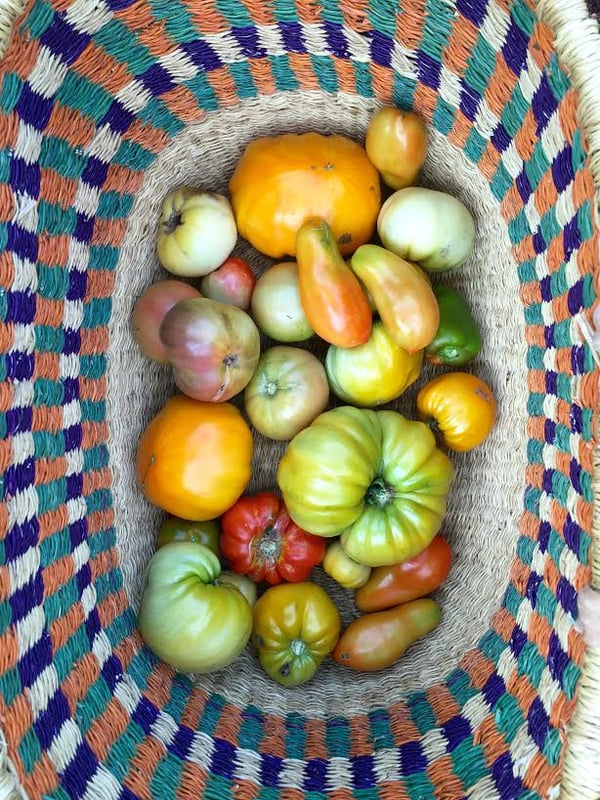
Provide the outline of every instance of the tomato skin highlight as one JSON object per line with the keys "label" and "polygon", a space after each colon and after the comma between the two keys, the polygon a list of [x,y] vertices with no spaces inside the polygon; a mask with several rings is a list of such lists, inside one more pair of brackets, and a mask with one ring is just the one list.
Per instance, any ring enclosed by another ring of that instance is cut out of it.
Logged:
{"label": "tomato skin highlight", "polygon": [[437,535],[421,553],[399,564],[374,568],[367,582],[355,592],[354,600],[358,609],[363,612],[371,612],[383,610],[425,596],[439,587],[447,577],[451,568],[452,554],[450,546],[441,535]]}
{"label": "tomato skin highlight", "polygon": [[392,665],[401,657],[412,644],[433,630],[441,622],[441,609],[433,599],[422,598],[388,609],[364,615],[352,621],[342,634],[331,656],[339,664],[357,671],[376,671]]}

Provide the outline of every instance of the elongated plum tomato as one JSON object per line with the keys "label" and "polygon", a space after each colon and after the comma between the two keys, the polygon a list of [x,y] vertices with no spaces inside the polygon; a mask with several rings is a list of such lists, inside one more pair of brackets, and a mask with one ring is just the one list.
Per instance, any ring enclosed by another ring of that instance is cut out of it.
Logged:
{"label": "elongated plum tomato", "polygon": [[167,363],[168,359],[164,344],[160,341],[159,332],[160,326],[166,314],[175,304],[181,300],[201,297],[201,293],[191,285],[183,281],[172,279],[168,279],[153,283],[145,289],[135,303],[132,315],[132,321],[133,335],[144,354],[148,357],[161,363]]}
{"label": "elongated plum tomato", "polygon": [[332,654],[334,661],[349,668],[360,671],[375,671],[389,666],[396,662],[412,644],[436,628],[441,619],[441,609],[435,601],[429,598],[421,598],[386,610],[362,615],[353,621],[342,633]]}
{"label": "elongated plum tomato", "polygon": [[356,591],[354,600],[358,609],[363,612],[372,612],[399,605],[429,594],[441,585],[449,574],[452,556],[451,548],[443,537],[438,534],[427,547],[414,557],[400,563],[374,568],[365,584]]}
{"label": "elongated plum tomato", "polygon": [[250,480],[253,441],[250,429],[240,413],[233,405],[226,403],[203,403],[181,394],[171,398],[147,426],[139,441],[136,457],[136,475],[145,496],[151,503],[180,518],[196,521],[210,520],[219,516],[239,498]]}
{"label": "elongated plum tomato", "polygon": [[427,155],[427,130],[425,124],[415,113],[389,106],[378,109],[370,120],[366,133],[365,148],[370,160],[377,167],[385,184],[397,190],[415,183]]}

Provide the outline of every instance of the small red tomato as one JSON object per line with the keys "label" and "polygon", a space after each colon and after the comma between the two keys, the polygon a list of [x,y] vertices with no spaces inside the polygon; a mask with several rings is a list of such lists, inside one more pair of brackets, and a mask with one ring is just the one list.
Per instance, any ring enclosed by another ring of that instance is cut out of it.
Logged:
{"label": "small red tomato", "polygon": [[221,524],[220,550],[232,571],[245,574],[256,582],[266,581],[272,586],[286,581],[294,583],[308,580],[312,569],[323,560],[326,544],[323,538],[306,532],[291,521],[284,504],[274,493],[265,492],[255,495],[244,496],[222,515]]}
{"label": "small red tomato", "polygon": [[142,351],[147,357],[162,363],[167,363],[168,359],[165,347],[159,336],[160,326],[167,312],[180,300],[201,297],[200,292],[188,283],[179,280],[170,279],[156,282],[147,287],[136,301],[133,309],[132,318],[133,334]]}
{"label": "small red tomato", "polygon": [[237,257],[228,257],[219,268],[204,277],[201,282],[201,291],[208,298],[246,310],[250,307],[251,298],[256,280],[251,268],[247,262]]}

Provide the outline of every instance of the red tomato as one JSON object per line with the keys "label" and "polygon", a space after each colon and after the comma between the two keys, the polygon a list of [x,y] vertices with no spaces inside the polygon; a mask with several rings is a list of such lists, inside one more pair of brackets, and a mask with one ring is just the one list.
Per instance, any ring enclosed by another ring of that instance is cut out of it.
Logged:
{"label": "red tomato", "polygon": [[398,564],[374,568],[365,584],[355,592],[355,604],[360,611],[367,612],[377,611],[407,602],[425,596],[440,586],[446,578],[450,570],[452,555],[451,549],[445,539],[438,534],[427,547],[416,556]]}
{"label": "red tomato", "polygon": [[255,582],[265,581],[273,586],[284,581],[296,583],[307,580],[313,568],[323,560],[326,546],[324,539],[306,532],[291,521],[284,504],[274,493],[264,492],[253,496],[244,496],[223,514],[221,521],[222,530],[220,540],[221,553],[233,571],[247,575]]}
{"label": "red tomato", "polygon": [[250,306],[251,298],[256,281],[255,277],[249,264],[242,259],[232,256],[227,259],[214,271],[205,276],[201,282],[201,289],[203,294],[210,299],[223,303],[236,306],[246,311]]}

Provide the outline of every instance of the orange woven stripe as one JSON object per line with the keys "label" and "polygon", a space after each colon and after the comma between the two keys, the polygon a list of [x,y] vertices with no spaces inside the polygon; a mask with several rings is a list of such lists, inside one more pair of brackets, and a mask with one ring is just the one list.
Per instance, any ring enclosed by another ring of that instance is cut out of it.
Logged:
{"label": "orange woven stripe", "polygon": [[354,757],[372,754],[373,746],[369,722],[367,718],[363,715],[349,715],[347,719],[350,731],[350,756]]}
{"label": "orange woven stripe", "polygon": [[229,71],[226,67],[220,67],[207,73],[206,77],[215,92],[221,106],[232,106],[238,104],[237,90],[235,83]]}
{"label": "orange woven stripe", "polygon": [[39,532],[39,541],[40,543],[57,532],[65,528],[68,523],[68,512],[66,506],[63,505],[56,509],[53,509],[45,513],[38,518]]}
{"label": "orange woven stripe", "polygon": [[495,60],[495,67],[490,77],[488,85],[484,93],[484,99],[492,113],[499,118],[513,91],[516,83],[516,77],[506,62],[501,52],[497,52]]}
{"label": "orange woven stripe", "polygon": [[182,724],[187,726],[193,730],[199,729],[199,722],[202,716],[206,704],[207,696],[206,692],[196,687],[191,689],[181,718]]}
{"label": "orange woven stripe", "polygon": [[427,688],[426,695],[429,703],[435,715],[437,724],[442,726],[451,719],[460,713],[460,708],[445,684],[436,684]]}
{"label": "orange woven stripe", "polygon": [[488,142],[479,162],[478,166],[481,173],[488,181],[492,180],[497,171],[501,158],[499,153],[490,141]]}
{"label": "orange woven stripe", "polygon": [[[371,28],[371,24],[368,18],[368,4],[362,0],[352,0],[349,2],[344,2],[340,10],[342,14],[345,26],[360,33],[367,33]],[[399,40],[398,35],[395,39]]]}
{"label": "orange woven stripe", "polygon": [[443,55],[443,61],[450,71],[461,77],[463,77],[472,54],[473,49],[479,35],[479,29],[469,20],[463,16],[457,15],[450,35],[450,39]]}
{"label": "orange woven stripe", "polygon": [[63,315],[63,302],[60,300],[48,298],[38,295],[36,298],[36,303],[34,321],[37,325],[42,325],[57,328],[61,327]]}
{"label": "orange woven stripe", "polygon": [[315,718],[306,720],[306,740],[305,753],[307,759],[316,758],[328,758],[328,749],[326,743],[326,727],[324,721],[320,719]]}
{"label": "orange woven stripe", "polygon": [[[541,797],[551,797],[551,791],[560,784],[562,769],[562,760],[566,745],[566,733],[564,736],[562,750],[559,762],[553,766],[549,765],[546,759],[537,751],[531,761],[523,778],[523,782],[526,787],[532,789]],[[565,718],[565,725],[567,721]]]}
{"label": "orange woven stripe", "polygon": [[106,245],[117,246],[122,242],[127,226],[127,219],[104,219],[96,216],[95,220],[93,232],[90,243],[92,245]]}
{"label": "orange woven stripe", "polygon": [[389,710],[389,723],[396,747],[408,742],[418,740],[420,736],[419,730],[414,723],[406,704],[402,703],[391,706]]}
{"label": "orange woven stripe", "polygon": [[234,745],[238,743],[239,731],[242,723],[241,708],[233,704],[228,704],[226,712],[224,711],[220,716],[214,732],[215,738],[222,738]]}
{"label": "orange woven stripe", "polygon": [[551,170],[547,170],[542,176],[534,194],[533,198],[536,210],[542,216],[555,206],[558,199],[558,191]]}
{"label": "orange woven stripe", "polygon": [[512,184],[500,204],[500,207],[502,215],[505,220],[513,219],[523,208],[523,201],[515,184]]}
{"label": "orange woven stripe", "polygon": [[88,651],[74,666],[72,670],[66,677],[61,686],[62,691],[68,701],[71,714],[76,714],[77,705],[85,699],[91,687],[98,679],[100,675],[100,670],[98,662],[94,655]]}
{"label": "orange woven stripe", "polygon": [[167,752],[165,746],[153,737],[149,736],[138,745],[135,755],[130,762],[128,772],[124,779],[124,785],[142,800],[154,800],[148,782],[148,776],[153,775],[158,764]]}
{"label": "orange woven stripe", "polygon": [[281,800],[305,800],[305,793],[302,791],[294,788],[286,787],[282,787],[280,791]]}
{"label": "orange woven stripe", "polygon": [[[6,222],[10,221],[14,213],[13,198],[13,194],[10,188],[7,184],[0,184],[0,222]],[[12,259],[11,254],[5,250],[1,253],[0,272],[0,285],[7,286],[11,285],[12,277]],[[10,273],[10,280],[7,279]]]}
{"label": "orange woven stripe", "polygon": [[413,97],[414,111],[424,119],[426,123],[431,124],[438,97],[437,92],[433,89],[423,84],[418,84],[415,90]]}
{"label": "orange woven stripe", "polygon": [[42,378],[46,378],[50,380],[58,381],[60,378],[59,353],[51,353],[40,351],[35,352],[34,372],[33,373],[34,379]]}
{"label": "orange woven stripe", "polygon": [[[82,149],[82,155],[84,150],[92,140],[95,128],[93,121],[79,112],[71,108],[55,103],[52,107],[48,124],[46,130],[49,135],[55,136],[65,140],[74,148],[78,147]],[[65,180],[62,176],[60,180]]]}
{"label": "orange woven stripe", "polygon": [[404,4],[397,28],[396,32],[399,40],[403,46],[410,50],[417,50],[422,41],[423,25],[427,15],[426,0],[411,0],[411,2]]}
{"label": "orange woven stripe", "polygon": [[344,59],[338,58],[333,61],[338,83],[339,91],[350,94],[356,89],[356,82],[354,68],[351,62]]}
{"label": "orange woven stripe", "polygon": [[466,794],[464,785],[460,779],[452,771],[453,766],[452,757],[449,755],[444,755],[432,761],[428,766],[427,773],[434,787],[434,796],[448,800],[463,800]]}
{"label": "orange woven stripe", "polygon": [[131,720],[128,712],[113,695],[103,711],[92,723],[87,733],[86,740],[98,758],[103,761],[107,759],[111,748],[114,743],[127,729]]}
{"label": "orange woven stripe", "polygon": [[283,717],[275,714],[267,714],[264,719],[264,738],[260,743],[258,749],[260,753],[268,753],[274,756],[282,758],[287,757],[286,742],[286,726]]}
{"label": "orange woven stripe", "polygon": [[327,796],[333,800],[352,800],[356,797],[350,789],[343,788],[339,788],[330,791]]}
{"label": "orange woven stripe", "polygon": [[513,140],[516,149],[520,157],[525,161],[529,161],[533,154],[538,139],[536,131],[537,123],[531,108],[525,115],[521,128],[517,132]]}
{"label": "orange woven stripe", "polygon": [[41,755],[30,773],[19,776],[24,791],[29,800],[43,800],[57,789],[60,785],[60,781],[53,764],[45,751],[42,751]]}
{"label": "orange woven stripe", "polygon": [[79,382],[80,396],[81,400],[97,400],[106,398],[107,383],[106,376],[99,379],[90,379],[84,376],[79,376]]}
{"label": "orange woven stripe", "polygon": [[23,35],[22,30],[15,26],[10,47],[3,56],[3,71],[5,74],[14,72],[24,81],[26,81],[38,60],[39,53],[41,45],[38,39]]}
{"label": "orange woven stripe", "polygon": [[469,650],[463,657],[460,662],[460,667],[469,673],[472,683],[477,689],[481,689],[495,671],[495,665],[478,650]]}
{"label": "orange woven stripe", "polygon": [[109,332],[107,327],[103,327],[94,329],[86,328],[81,328],[80,333],[80,355],[102,354],[108,352],[109,340]]}
{"label": "orange woven stripe", "polygon": [[[9,627],[0,638],[0,666],[3,674],[14,668],[19,660],[19,648],[14,627]],[[7,601],[10,596],[10,587],[9,572],[7,567],[3,566],[0,569],[0,600]]]}
{"label": "orange woven stripe", "polygon": [[143,172],[137,172],[115,163],[111,163],[108,169],[106,179],[103,187],[105,191],[117,191],[123,194],[136,194],[143,181],[144,176]]}
{"label": "orange woven stripe", "polygon": [[125,64],[119,61],[112,56],[103,48],[92,40],[75,62],[72,69],[78,74],[106,90],[108,94],[114,96],[133,79],[129,72]]}
{"label": "orange woven stripe", "polygon": [[[206,112],[199,107],[197,99],[191,91],[186,87],[178,84],[163,94],[161,98],[170,111],[174,115],[187,124],[200,121],[204,117]],[[150,142],[153,146],[158,139],[160,131],[156,131],[151,140],[144,142],[147,149]]]}
{"label": "orange woven stripe", "polygon": [[66,474],[67,465],[65,456],[61,456],[56,458],[41,458],[35,462],[35,481],[36,485],[45,485],[54,481],[62,477]]}
{"label": "orange woven stripe", "polygon": [[[309,55],[304,54],[294,53],[288,53],[288,61],[300,85],[300,89],[305,90],[315,90],[319,88],[318,80],[313,71]],[[257,82],[259,88],[261,84]],[[268,85],[266,89],[268,93]]]}
{"label": "orange woven stripe", "polygon": [[493,764],[499,757],[508,752],[508,747],[502,735],[497,728],[493,716],[488,716],[482,722],[478,730],[478,744],[482,747],[485,759],[488,765]]}
{"label": "orange woven stripe", "polygon": [[[0,323],[0,349],[4,352],[11,351],[14,340],[14,330],[13,323]],[[6,406],[7,410],[10,406]]]}
{"label": "orange woven stripe", "polygon": [[[74,575],[75,569],[72,556],[70,554],[57,559],[45,567],[42,573],[42,578],[44,589],[44,596],[48,597],[54,594],[62,585],[67,585]],[[65,613],[72,613],[75,607],[73,607]]]}
{"label": "orange woven stripe", "polygon": [[473,127],[471,122],[459,108],[455,114],[452,128],[448,135],[448,140],[462,151],[466,143]]}
{"label": "orange woven stripe", "polygon": [[[51,236],[43,235],[38,238],[38,260],[50,267],[62,267],[66,266],[68,258],[68,251],[70,238],[67,234],[58,236]],[[41,300],[39,294],[36,299],[36,304]]]}
{"label": "orange woven stripe", "polygon": [[378,794],[381,800],[410,800],[409,796],[403,786],[394,781],[387,781],[377,785]]}
{"label": "orange woven stripe", "polygon": [[9,751],[15,767],[20,776],[24,776],[24,770],[21,758],[16,748],[22,741],[24,736],[31,728],[33,724],[33,713],[29,702],[24,694],[19,694],[8,707],[0,696],[0,719],[2,719],[2,727],[9,747],[14,747],[13,753]]}
{"label": "orange woven stripe", "polygon": [[195,0],[183,0],[186,8],[192,20],[194,28],[202,34],[218,33],[227,29],[227,27],[222,15],[217,8],[214,0],[205,0],[200,4]]}
{"label": "orange woven stripe", "polygon": [[[159,153],[166,147],[169,142],[170,138],[166,132],[156,128],[150,124],[136,118],[127,131],[124,137],[125,140],[137,143],[149,151],[155,154]],[[198,116],[197,107],[197,101],[192,100],[192,95],[186,90],[181,89],[185,93],[188,105],[185,121],[191,121]],[[189,112],[193,112],[196,111],[195,115]]]}
{"label": "orange woven stripe", "polygon": [[192,800],[203,796],[206,783],[206,772],[193,762],[189,761],[184,761],[176,793],[177,800]]}
{"label": "orange woven stripe", "polygon": [[[98,614],[99,620],[103,628],[108,628],[117,616],[122,615],[129,606],[128,599],[124,589],[119,589],[108,597],[101,601],[96,606],[96,610]],[[123,664],[125,669],[133,656],[141,647],[141,641],[138,636],[132,635],[119,643],[114,652]],[[139,642],[137,649],[133,650],[133,640],[137,639]]]}
{"label": "orange woven stripe", "polygon": [[40,172],[40,196],[48,203],[56,204],[66,208],[72,206],[75,198],[77,187],[77,181],[74,179],[60,178],[56,172],[52,169],[46,168],[42,168]]}
{"label": "orange woven stripe", "polygon": [[[248,59],[247,64],[254,82],[259,87],[262,94],[271,95],[276,92],[276,86],[269,61],[264,59]],[[290,62],[291,64],[291,55]]]}
{"label": "orange woven stripe", "polygon": [[393,72],[390,68],[372,63],[371,68],[372,84],[374,92],[378,100],[382,104],[391,104],[392,100],[393,78]]}

